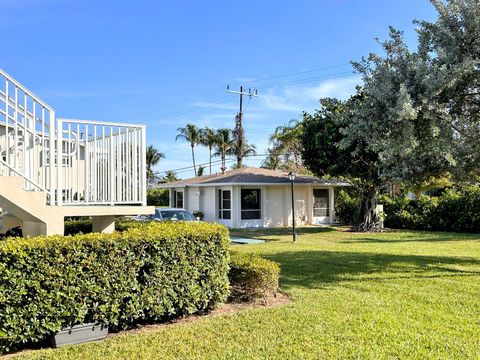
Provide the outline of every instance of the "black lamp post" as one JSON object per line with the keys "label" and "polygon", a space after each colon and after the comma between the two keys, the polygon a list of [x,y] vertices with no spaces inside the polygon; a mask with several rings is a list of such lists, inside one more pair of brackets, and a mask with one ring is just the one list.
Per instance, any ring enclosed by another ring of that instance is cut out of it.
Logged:
{"label": "black lamp post", "polygon": [[293,242],[296,242],[297,238],[296,230],[295,225],[295,211],[294,192],[294,188],[295,176],[296,176],[294,172],[291,172],[287,175],[289,175],[289,177],[291,185],[291,191],[292,219],[292,234]]}

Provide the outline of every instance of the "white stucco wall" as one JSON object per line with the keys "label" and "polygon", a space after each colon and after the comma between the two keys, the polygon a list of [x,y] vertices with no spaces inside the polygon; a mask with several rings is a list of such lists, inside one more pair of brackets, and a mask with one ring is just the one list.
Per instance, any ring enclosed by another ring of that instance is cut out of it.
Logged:
{"label": "white stucco wall", "polygon": [[[237,228],[248,227],[276,227],[291,226],[292,222],[291,199],[291,189],[290,185],[276,185],[274,186],[238,186],[216,187],[192,187],[171,189],[171,200],[170,205],[174,207],[173,200],[173,191],[184,191],[184,208],[192,212],[199,210],[204,212],[205,216],[204,221],[221,223],[229,227]],[[295,196],[295,216],[296,224],[300,226],[313,223],[313,186],[301,186],[295,186],[294,198]],[[261,189],[261,209],[262,219],[241,220],[241,190],[246,188],[255,189]],[[231,191],[231,220],[223,220],[218,218],[218,189],[225,189]],[[333,218],[333,207],[334,187],[314,187],[329,189],[330,214],[330,218],[325,220],[325,223],[331,223]]]}
{"label": "white stucco wall", "polygon": [[203,187],[200,191],[200,205],[201,211],[203,211],[205,215],[204,221],[215,222],[217,218],[216,211],[216,203],[217,205],[215,188],[211,187]]}
{"label": "white stucco wall", "polygon": [[286,226],[286,221],[288,220],[285,216],[285,186],[267,187],[266,196],[264,218],[263,226],[267,227]]}

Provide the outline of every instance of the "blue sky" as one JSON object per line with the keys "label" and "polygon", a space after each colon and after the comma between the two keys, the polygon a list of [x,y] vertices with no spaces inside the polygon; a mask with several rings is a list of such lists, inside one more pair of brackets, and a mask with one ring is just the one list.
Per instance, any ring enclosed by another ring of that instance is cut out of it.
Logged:
{"label": "blue sky", "polygon": [[[244,124],[248,141],[256,145],[259,153],[264,153],[268,145],[268,137],[277,126],[299,117],[302,111],[312,111],[318,107],[318,98],[326,96],[347,97],[359,81],[347,63],[380,48],[373,38],[385,39],[389,24],[404,31],[409,44],[415,45],[415,34],[411,19],[434,19],[436,13],[428,0],[373,0],[225,1],[159,1],[22,0],[0,0],[0,33],[4,34],[0,54],[0,66],[56,109],[57,117],[147,123],[148,141],[165,153],[166,157],[156,170],[161,171],[191,166],[189,145],[175,141],[176,129],[188,123],[217,128],[234,126],[234,117],[238,109],[238,97],[226,94],[226,84],[237,89],[242,83],[245,87],[258,88],[259,97],[245,102]],[[198,163],[208,162],[207,149],[197,148]],[[193,176],[193,170],[178,172],[182,178]],[[258,165],[259,160],[248,159],[247,164]]]}

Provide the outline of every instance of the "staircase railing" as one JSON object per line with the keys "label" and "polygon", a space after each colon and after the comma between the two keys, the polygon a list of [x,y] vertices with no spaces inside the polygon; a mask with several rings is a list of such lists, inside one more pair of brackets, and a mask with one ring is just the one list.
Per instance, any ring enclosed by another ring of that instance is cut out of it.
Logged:
{"label": "staircase railing", "polygon": [[135,124],[130,124],[84,120],[64,119],[57,119],[57,128],[62,130],[62,141],[57,143],[57,153],[63,153],[62,171],[58,171],[57,186],[63,193],[61,201],[63,205],[89,204],[144,204],[146,197],[146,164],[145,160],[146,154],[145,126]]}
{"label": "staircase railing", "polygon": [[68,119],[56,119],[54,110],[0,68],[0,176],[20,176],[24,181],[24,189],[31,191],[47,191],[47,205],[96,205],[139,204],[146,205],[146,133],[143,125]]}
{"label": "staircase railing", "polygon": [[55,138],[55,129],[52,125],[55,121],[55,113],[53,109],[5,72],[0,68],[0,123],[2,127],[0,133],[3,137],[0,143],[0,159],[6,168],[7,176],[20,176],[25,180],[24,185],[26,190],[35,190],[44,189],[48,191],[47,201],[50,205],[55,202],[52,181],[56,166],[52,166],[54,151],[54,141],[49,140]]}

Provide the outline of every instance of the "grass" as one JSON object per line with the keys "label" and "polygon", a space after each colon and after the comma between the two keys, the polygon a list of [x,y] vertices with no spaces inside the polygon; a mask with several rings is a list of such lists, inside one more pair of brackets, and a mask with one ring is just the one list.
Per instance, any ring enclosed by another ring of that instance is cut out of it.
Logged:
{"label": "grass", "polygon": [[238,251],[255,252],[282,265],[281,286],[294,300],[290,305],[274,308],[248,309],[235,314],[216,317],[206,317],[194,322],[175,325],[141,333],[120,334],[101,342],[23,353],[20,358],[93,359],[99,358],[116,359],[184,358],[189,359],[294,359],[298,358],[435,359],[474,359],[480,357],[480,235],[407,231],[376,234],[358,234],[319,228],[299,228],[299,242],[293,245],[289,229],[231,231],[231,235],[276,240],[262,244],[237,246]]}

